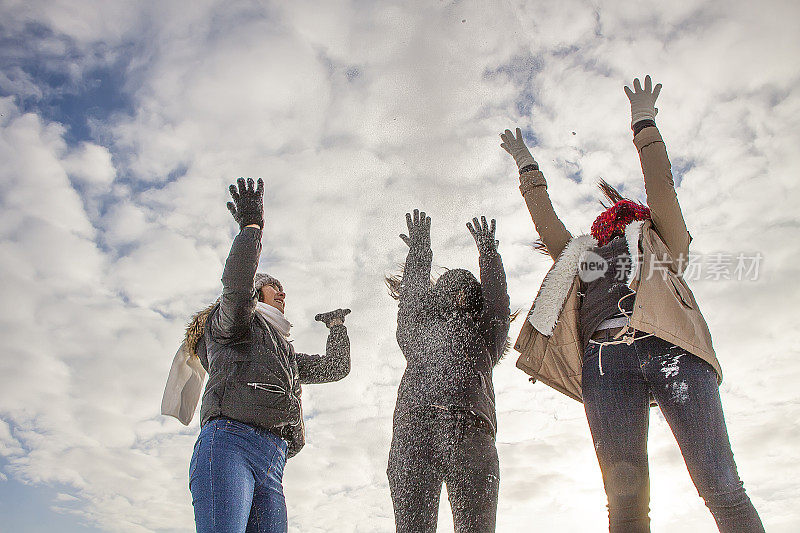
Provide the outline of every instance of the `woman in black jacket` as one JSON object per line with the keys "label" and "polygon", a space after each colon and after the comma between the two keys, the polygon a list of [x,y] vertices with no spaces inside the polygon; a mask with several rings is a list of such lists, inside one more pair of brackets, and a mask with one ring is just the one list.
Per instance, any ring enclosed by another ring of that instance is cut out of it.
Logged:
{"label": "woman in black jacket", "polygon": [[287,532],[287,514],[282,485],[283,468],[287,458],[297,453],[305,445],[300,395],[302,383],[325,383],[343,379],[350,371],[349,339],[343,321],[349,310],[341,309],[315,317],[330,327],[325,356],[296,353],[288,337],[291,324],[284,317],[285,294],[279,281],[267,274],[257,273],[263,225],[263,183],[260,178],[256,188],[252,179],[240,179],[237,187],[229,187],[234,200],[227,205],[241,230],[235,238],[223,272],[223,293],[217,303],[195,317],[189,331],[200,332],[190,347],[209,375],[201,406],[201,429],[190,464],[190,484],[198,532],[226,531]]}
{"label": "woman in black jacket", "polygon": [[393,425],[393,437],[389,456],[388,475],[398,532],[426,533],[435,531],[442,483],[446,483],[457,533],[494,532],[499,482],[499,467],[495,443],[496,423],[492,371],[505,350],[510,318],[505,274],[495,239],[495,220],[488,225],[485,218],[467,225],[478,245],[481,283],[466,269],[447,270],[432,286],[431,278],[430,218],[416,210],[406,215],[409,235],[401,235],[409,250],[402,277],[387,279],[392,294],[399,299],[397,341],[408,363],[399,387]]}

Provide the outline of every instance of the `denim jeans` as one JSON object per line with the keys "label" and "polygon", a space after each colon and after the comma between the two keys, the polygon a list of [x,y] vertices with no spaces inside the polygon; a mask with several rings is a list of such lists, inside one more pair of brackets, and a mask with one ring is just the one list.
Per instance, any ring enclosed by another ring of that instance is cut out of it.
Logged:
{"label": "denim jeans", "polygon": [[725,533],[764,532],[763,526],[739,478],[730,445],[721,405],[716,374],[707,362],[656,336],[638,338],[633,344],[605,345],[599,362],[599,345],[589,343],[585,351],[582,384],[584,405],[602,474],[608,501],[610,532],[649,532],[649,480],[647,446],[650,397],[655,398],[677,441],[694,485],[715,519],[719,531]]}
{"label": "denim jeans", "polygon": [[400,533],[432,533],[436,531],[440,496],[442,484],[446,484],[456,533],[487,533],[495,531],[496,512],[499,490],[499,463],[493,435],[490,429],[482,427],[475,415],[463,412],[424,410],[395,418],[387,473],[395,515],[396,531]]}
{"label": "denim jeans", "polygon": [[268,431],[226,418],[218,418],[208,422],[203,426],[195,445],[190,465],[189,486],[193,499],[197,533],[239,533],[287,533],[287,512],[282,484],[282,479],[288,445],[285,441]]}

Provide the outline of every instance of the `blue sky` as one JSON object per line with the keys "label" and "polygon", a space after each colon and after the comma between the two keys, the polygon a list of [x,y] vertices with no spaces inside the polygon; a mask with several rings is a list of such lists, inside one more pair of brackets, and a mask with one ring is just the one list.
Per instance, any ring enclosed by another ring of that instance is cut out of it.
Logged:
{"label": "blue sky", "polygon": [[0,513],[4,518],[3,531],[47,532],[56,530],[71,533],[82,532],[98,532],[103,531],[67,513],[55,511],[50,509],[58,495],[57,489],[29,486],[12,479],[0,483]]}
{"label": "blue sky", "polygon": [[[797,7],[793,2],[588,2],[362,2],[98,2],[4,1],[0,11],[0,283],[5,304],[0,314],[0,511],[10,531],[193,531],[186,472],[199,421],[185,427],[158,414],[163,385],[186,320],[219,293],[221,269],[236,229],[226,209],[227,185],[240,176],[261,176],[266,181],[264,246],[260,266],[283,281],[296,348],[312,353],[324,350],[325,330],[312,319],[317,312],[347,306],[354,370],[344,382],[304,390],[309,446],[286,466],[286,488],[291,531],[392,531],[392,512],[385,472],[395,394],[405,363],[394,338],[396,306],[381,282],[404,258],[404,213],[419,206],[431,214],[435,265],[477,269],[477,254],[464,222],[479,214],[495,217],[513,308],[527,311],[550,263],[529,247],[537,237],[518,190],[515,166],[499,145],[502,130],[520,126],[547,178],[555,208],[573,234],[587,231],[599,208],[596,181],[602,178],[643,200],[641,170],[630,138],[629,105],[621,87],[646,73],[663,84],[657,121],[672,159],[677,191],[697,254],[762,252],[763,267],[757,281],[700,279],[691,284],[709,324],[726,377],[720,389],[739,470],[769,532],[794,532],[800,522],[798,356],[794,302],[800,296],[797,241],[800,161]],[[498,532],[524,531],[534,515],[544,531],[602,530],[605,521],[604,494],[582,407],[516,370],[513,351],[495,370],[501,474]],[[654,409],[650,434],[653,530],[713,530],[713,521],[698,498],[664,419]],[[453,528],[443,499],[439,530]]]}

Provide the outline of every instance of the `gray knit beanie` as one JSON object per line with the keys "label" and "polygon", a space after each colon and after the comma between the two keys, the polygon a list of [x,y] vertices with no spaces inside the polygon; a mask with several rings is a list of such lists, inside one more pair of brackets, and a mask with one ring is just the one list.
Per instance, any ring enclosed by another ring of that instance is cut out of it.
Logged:
{"label": "gray knit beanie", "polygon": [[259,292],[262,287],[266,285],[276,284],[281,291],[283,290],[282,285],[279,280],[268,274],[260,272],[257,272],[255,276],[254,283],[254,288],[255,292]]}

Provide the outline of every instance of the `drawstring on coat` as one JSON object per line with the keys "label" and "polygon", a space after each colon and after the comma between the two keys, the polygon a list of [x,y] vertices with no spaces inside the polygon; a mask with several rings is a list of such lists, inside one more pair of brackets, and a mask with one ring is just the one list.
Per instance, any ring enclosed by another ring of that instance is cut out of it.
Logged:
{"label": "drawstring on coat", "polygon": [[635,338],[637,331],[630,326],[630,317],[632,313],[626,312],[620,305],[623,300],[628,297],[637,293],[632,292],[623,296],[618,300],[617,305],[620,312],[626,317],[627,321],[625,325],[614,337],[615,340],[607,341],[597,341],[590,338],[589,343],[595,344],[599,346],[598,355],[598,363],[600,376],[604,375],[602,364],[602,350],[605,345],[613,345],[623,344],[631,345],[636,340],[645,338],[653,335],[652,333]]}

